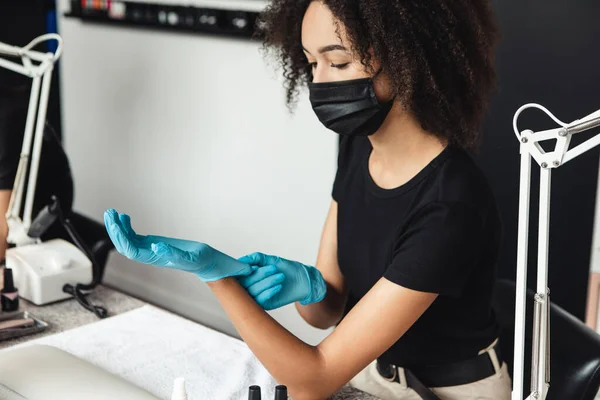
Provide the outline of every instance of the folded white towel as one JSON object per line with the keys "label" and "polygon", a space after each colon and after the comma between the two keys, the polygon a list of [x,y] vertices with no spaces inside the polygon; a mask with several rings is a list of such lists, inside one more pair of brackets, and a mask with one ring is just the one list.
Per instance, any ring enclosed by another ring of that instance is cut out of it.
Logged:
{"label": "folded white towel", "polygon": [[189,400],[246,400],[249,385],[261,385],[264,400],[274,398],[275,381],[252,353],[244,342],[152,306],[144,306],[138,309],[65,332],[41,338],[24,344],[38,343],[55,346],[120,376],[164,400],[171,398],[175,378],[184,377]]}

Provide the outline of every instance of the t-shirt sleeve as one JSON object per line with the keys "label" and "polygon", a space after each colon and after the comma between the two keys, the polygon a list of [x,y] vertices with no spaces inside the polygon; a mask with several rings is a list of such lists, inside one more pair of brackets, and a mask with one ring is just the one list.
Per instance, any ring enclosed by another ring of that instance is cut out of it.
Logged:
{"label": "t-shirt sleeve", "polygon": [[479,243],[483,229],[482,219],[473,207],[464,203],[437,202],[426,205],[415,215],[397,239],[390,264],[383,276],[392,282],[414,290],[456,297],[460,295],[479,257],[480,249]]}

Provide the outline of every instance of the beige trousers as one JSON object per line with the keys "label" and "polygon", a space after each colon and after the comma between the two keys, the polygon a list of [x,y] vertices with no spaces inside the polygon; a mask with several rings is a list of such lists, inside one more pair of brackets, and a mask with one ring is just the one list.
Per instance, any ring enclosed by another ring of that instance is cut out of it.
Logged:
{"label": "beige trousers", "polygon": [[[442,400],[510,400],[512,387],[506,364],[500,366],[494,349],[495,341],[489,348],[482,350],[479,354],[488,353],[496,370],[495,374],[485,379],[467,384],[449,387],[429,388]],[[379,374],[376,368],[376,361],[374,361],[349,382],[351,386],[384,400],[421,400],[421,398],[414,390],[407,387],[403,369],[399,367],[400,383],[388,381]]]}

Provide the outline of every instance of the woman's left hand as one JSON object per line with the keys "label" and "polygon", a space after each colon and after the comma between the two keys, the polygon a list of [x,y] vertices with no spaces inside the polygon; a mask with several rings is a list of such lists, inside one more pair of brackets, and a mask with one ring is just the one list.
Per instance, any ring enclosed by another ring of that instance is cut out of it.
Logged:
{"label": "woman's left hand", "polygon": [[[297,262],[288,260],[278,257],[257,252],[244,256],[238,260],[242,262],[248,263],[254,267],[258,267],[257,271],[250,275],[238,279],[239,283],[254,299],[264,310],[273,310],[297,302],[306,305],[322,301],[327,291],[327,286],[320,271],[314,267]],[[283,279],[278,278],[283,275]]]}
{"label": "woman's left hand", "polygon": [[129,216],[111,209],[105,212],[104,218],[107,231],[118,252],[130,259],[141,263],[177,269],[193,273],[206,283],[233,276],[247,276],[253,272],[253,268],[247,263],[241,262],[215,249],[204,243],[151,235],[139,235],[132,229]]}

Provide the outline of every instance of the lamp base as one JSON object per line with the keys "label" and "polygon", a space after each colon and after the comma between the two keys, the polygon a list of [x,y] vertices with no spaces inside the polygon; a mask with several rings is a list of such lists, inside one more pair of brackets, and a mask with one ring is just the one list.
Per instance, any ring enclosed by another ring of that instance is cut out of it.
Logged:
{"label": "lamp base", "polygon": [[31,302],[36,305],[42,305],[70,298],[70,294],[63,292],[63,286],[68,283],[74,286],[78,283],[89,283],[92,279],[92,262],[76,246],[62,239],[54,239],[43,243],[26,245],[8,249],[6,255],[6,267],[13,270],[14,283],[18,290],[20,297]]}

